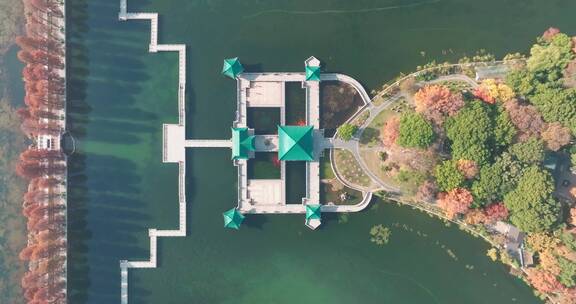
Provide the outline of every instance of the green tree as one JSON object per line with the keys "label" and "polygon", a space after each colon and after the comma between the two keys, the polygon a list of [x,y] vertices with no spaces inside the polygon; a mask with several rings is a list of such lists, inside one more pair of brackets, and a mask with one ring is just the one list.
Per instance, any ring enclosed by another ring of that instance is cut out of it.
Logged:
{"label": "green tree", "polygon": [[576,134],[576,89],[567,89],[554,85],[539,85],[533,97],[530,98],[530,102],[535,105],[546,122],[558,122],[571,129],[572,133]]}
{"label": "green tree", "polygon": [[344,140],[350,140],[354,135],[357,132],[358,128],[357,126],[347,123],[345,123],[339,127],[337,131],[340,137]]}
{"label": "green tree", "polygon": [[549,80],[557,80],[561,75],[561,73],[569,61],[572,59],[573,55],[571,50],[572,46],[571,38],[565,34],[561,33],[554,36],[549,43],[535,44],[530,51],[531,56],[527,61],[528,70],[536,74],[541,78],[546,78]]}
{"label": "green tree", "polygon": [[567,287],[572,287],[576,286],[576,263],[573,262],[563,257],[557,257],[558,265],[561,270],[559,276],[558,274],[558,279],[561,283]]}
{"label": "green tree", "polygon": [[460,187],[464,182],[465,178],[461,171],[459,170],[457,165],[457,161],[453,160],[447,160],[436,166],[435,171],[435,176],[438,187],[441,191],[449,191],[456,188]]}
{"label": "green tree", "polygon": [[413,113],[404,113],[400,119],[399,136],[397,140],[398,145],[404,147],[421,148],[425,148],[431,145],[434,140],[435,136],[432,126],[421,114]]}
{"label": "green tree", "polygon": [[535,90],[537,84],[539,83],[534,74],[525,69],[521,69],[523,70],[518,70],[509,72],[506,76],[505,82],[518,94],[522,96],[530,96]]}
{"label": "green tree", "polygon": [[471,189],[475,200],[475,205],[485,205],[497,201],[501,201],[506,194],[514,189],[522,172],[522,167],[518,161],[515,161],[509,153],[504,153],[500,156],[499,156],[493,164],[483,166],[480,170],[479,178],[473,182]]}
{"label": "green tree", "polygon": [[517,131],[508,114],[503,108],[499,107],[497,110],[497,115],[495,119],[494,135],[494,142],[496,147],[499,148],[505,147],[511,144],[515,135]]}
{"label": "green tree", "polygon": [[489,159],[491,155],[488,142],[493,133],[492,121],[490,117],[490,109],[483,103],[476,101],[472,101],[456,115],[448,119],[445,124],[446,133],[451,142],[452,156],[455,159],[462,159],[473,160],[480,165],[485,164]]}
{"label": "green tree", "polygon": [[550,230],[559,220],[560,205],[551,195],[554,189],[554,184],[552,176],[546,171],[542,170],[536,166],[531,166],[525,170],[518,182],[517,188],[504,196],[504,203],[511,214],[510,219],[513,224],[523,231],[528,232],[541,232]]}
{"label": "green tree", "polygon": [[523,163],[528,164],[537,164],[541,163],[544,159],[544,145],[542,141],[533,137],[524,142],[517,143],[510,147],[510,152],[513,157],[517,160]]}

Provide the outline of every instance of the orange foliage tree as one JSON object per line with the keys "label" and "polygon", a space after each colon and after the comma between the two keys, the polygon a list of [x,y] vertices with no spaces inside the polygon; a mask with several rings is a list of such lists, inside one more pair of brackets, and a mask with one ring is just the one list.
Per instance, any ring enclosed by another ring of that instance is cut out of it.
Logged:
{"label": "orange foliage tree", "polygon": [[393,116],[385,122],[384,126],[382,128],[382,140],[385,146],[391,146],[395,144],[397,139],[398,139],[399,133],[400,120],[398,116]]}
{"label": "orange foliage tree", "polygon": [[469,190],[462,188],[456,188],[448,192],[440,193],[438,199],[438,206],[443,209],[446,214],[449,218],[453,218],[459,214],[465,214],[468,210],[474,200],[472,195]]}
{"label": "orange foliage tree", "polygon": [[445,116],[451,116],[455,114],[464,106],[464,102],[461,93],[452,93],[448,87],[440,85],[427,85],[420,89],[414,96],[414,100],[416,107],[416,111],[424,114],[426,118],[438,124],[442,123]]}
{"label": "orange foliage tree", "polygon": [[572,137],[571,134],[570,129],[557,122],[549,123],[547,127],[541,134],[542,138],[545,142],[548,148],[553,151],[557,151],[561,148],[571,142]]}
{"label": "orange foliage tree", "polygon": [[534,268],[526,269],[527,276],[529,281],[534,288],[539,291],[543,293],[557,292],[563,289],[562,285],[557,279],[555,275],[549,272]]}
{"label": "orange foliage tree", "polygon": [[466,179],[471,179],[475,177],[478,173],[479,169],[477,164],[475,161],[471,160],[466,160],[462,159],[457,161],[457,167],[458,169]]}

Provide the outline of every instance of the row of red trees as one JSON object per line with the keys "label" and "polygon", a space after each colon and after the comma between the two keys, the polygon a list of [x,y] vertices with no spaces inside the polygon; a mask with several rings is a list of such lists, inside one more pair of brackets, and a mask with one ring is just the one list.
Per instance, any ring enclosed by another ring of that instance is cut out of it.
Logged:
{"label": "row of red trees", "polygon": [[[23,215],[27,218],[28,238],[27,246],[20,252],[20,259],[27,262],[30,266],[21,281],[25,299],[30,304],[57,303],[66,303],[66,214],[64,178],[66,171],[66,160],[57,142],[64,128],[65,87],[64,68],[64,41],[60,26],[64,16],[58,0],[23,0],[25,5],[26,27],[26,34],[16,38],[16,42],[21,48],[17,55],[20,60],[26,64],[23,70],[23,77],[25,84],[25,108],[17,110],[22,120],[21,129],[35,143],[21,153],[16,169],[16,173],[29,181],[28,189],[23,198]],[[51,144],[40,144],[38,137],[50,138]]]}

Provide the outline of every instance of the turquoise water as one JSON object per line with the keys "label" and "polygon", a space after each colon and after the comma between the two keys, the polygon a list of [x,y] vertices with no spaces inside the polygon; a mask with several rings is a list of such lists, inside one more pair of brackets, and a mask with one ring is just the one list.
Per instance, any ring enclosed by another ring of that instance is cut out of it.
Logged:
{"label": "turquoise water", "polygon": [[[301,216],[249,216],[240,232],[223,230],[221,212],[236,205],[236,173],[227,150],[196,150],[187,152],[188,237],[159,240],[159,269],[130,271],[130,296],[133,303],[526,303],[539,303],[525,284],[509,275],[504,267],[486,258],[487,244],[408,208],[377,202],[378,208],[350,216],[347,224],[338,224],[336,217],[327,217],[320,231],[308,231]],[[250,71],[302,71],[304,60],[313,54],[323,61],[325,70],[349,74],[362,82],[368,90],[431,59],[450,60],[484,47],[500,57],[508,52],[527,51],[535,36],[552,24],[566,30],[576,29],[575,1],[497,0],[482,1],[460,0],[420,2],[414,1],[315,1],[149,0],[129,2],[129,10],[160,12],[160,42],[188,44],[187,129],[188,138],[227,138],[235,113],[236,83],[219,75],[223,58],[239,56]],[[161,163],[161,125],[177,122],[177,55],[172,53],[148,54],[149,26],[147,22],[118,22],[118,0],[86,1],[69,1],[69,124],[78,144],[78,152],[71,158],[70,207],[70,303],[118,303],[120,287],[118,259],[148,259],[148,228],[173,229],[177,227],[177,166]],[[380,248],[369,242],[369,227],[381,223],[393,229],[390,244]]]}

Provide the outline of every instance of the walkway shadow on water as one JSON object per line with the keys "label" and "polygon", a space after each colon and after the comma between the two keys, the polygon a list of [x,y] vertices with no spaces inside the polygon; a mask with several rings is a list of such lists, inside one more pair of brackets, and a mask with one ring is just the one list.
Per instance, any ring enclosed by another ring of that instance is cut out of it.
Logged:
{"label": "walkway shadow on water", "polygon": [[[83,151],[85,141],[128,145],[140,142],[139,135],[154,132],[146,122],[156,120],[156,115],[139,108],[135,96],[141,92],[142,82],[150,78],[142,69],[147,51],[146,44],[117,37],[131,37],[136,33],[147,39],[147,35],[138,31],[149,24],[131,23],[118,24],[117,15],[120,2],[111,0],[97,1],[79,0],[68,3],[67,10],[68,25],[67,42],[68,103],[67,108],[69,114],[67,120],[69,130],[78,143],[78,150],[69,159],[68,212],[68,288],[68,302],[77,304],[90,303],[118,303],[120,299],[120,278],[119,259],[149,259],[148,243],[142,244],[147,235],[148,227],[144,224],[152,220],[142,211],[147,203],[139,199],[141,179],[136,164],[128,157],[113,156],[114,151],[90,152]],[[150,293],[138,287],[137,279],[131,277],[130,298],[132,303],[145,303]],[[114,119],[124,119],[120,123]]]}

